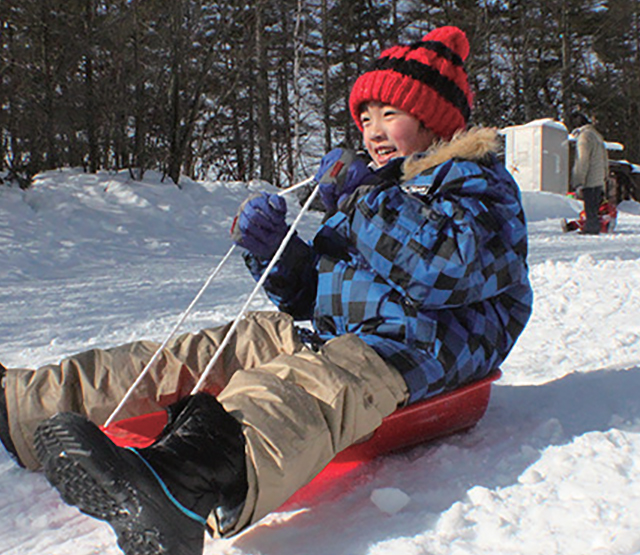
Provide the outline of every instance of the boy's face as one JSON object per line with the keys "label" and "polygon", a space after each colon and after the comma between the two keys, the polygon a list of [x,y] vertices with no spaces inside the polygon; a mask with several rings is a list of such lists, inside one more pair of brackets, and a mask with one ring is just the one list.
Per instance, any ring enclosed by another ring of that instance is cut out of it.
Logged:
{"label": "boy's face", "polygon": [[421,124],[417,118],[397,108],[376,101],[372,101],[365,104],[360,116],[363,129],[363,137],[366,148],[376,165],[381,168],[392,159],[424,151],[432,144],[435,138],[435,134]]}

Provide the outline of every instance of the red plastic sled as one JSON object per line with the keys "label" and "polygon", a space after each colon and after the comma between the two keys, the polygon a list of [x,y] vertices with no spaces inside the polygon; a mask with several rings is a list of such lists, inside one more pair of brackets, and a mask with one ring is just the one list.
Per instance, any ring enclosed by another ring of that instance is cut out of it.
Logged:
{"label": "red plastic sled", "polygon": [[[600,233],[612,233],[615,229],[617,221],[617,209],[615,205],[607,201],[603,201],[599,207],[598,216],[600,227]],[[564,219],[561,221],[561,225],[564,232],[583,231],[586,221],[586,212],[582,210],[577,220],[570,220]]]}
{"label": "red plastic sled", "polygon": [[[368,440],[351,446],[338,454],[327,467],[288,501],[287,505],[315,496],[326,488],[327,484],[351,472],[361,465],[381,455],[411,447],[438,438],[466,430],[474,426],[483,416],[489,403],[491,384],[501,376],[500,370],[496,370],[485,378],[456,390],[411,405],[397,411],[384,419],[381,425]],[[150,445],[159,434],[167,422],[167,414],[161,411],[115,422],[103,430],[117,445],[142,448]]]}

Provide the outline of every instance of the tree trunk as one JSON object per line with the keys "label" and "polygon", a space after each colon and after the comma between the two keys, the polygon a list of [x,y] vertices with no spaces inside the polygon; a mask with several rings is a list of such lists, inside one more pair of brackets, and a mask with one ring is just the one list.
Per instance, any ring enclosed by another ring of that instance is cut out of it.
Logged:
{"label": "tree trunk", "polygon": [[[293,81],[294,92],[296,88],[296,78],[294,72],[290,71],[289,61],[292,55],[295,67],[297,56],[296,50],[298,46],[297,39],[297,33],[299,32],[301,0],[298,0],[298,11],[292,41],[288,40],[291,35],[288,24],[288,15],[285,4],[281,5],[281,23],[282,27],[281,38],[281,58],[278,70],[280,95],[280,110],[282,137],[284,152],[284,171],[290,186],[293,182],[294,174],[294,152],[291,121],[293,116],[289,96],[289,83]],[[297,116],[295,112],[292,119],[297,120]],[[299,107],[294,104],[295,109]]]}
{"label": "tree trunk", "polygon": [[41,6],[42,42],[42,68],[44,76],[44,92],[45,98],[44,102],[45,118],[44,126],[45,144],[45,151],[44,156],[46,169],[53,169],[57,167],[58,163],[56,139],[56,127],[54,101],[54,78],[52,70],[50,56],[52,51],[51,36],[51,8],[48,0],[43,0]]}
{"label": "tree trunk", "polygon": [[273,182],[273,152],[271,140],[271,123],[268,69],[268,46],[264,36],[263,21],[263,14],[264,2],[258,1],[255,8],[255,31],[257,103],[256,103],[258,123],[258,138],[260,169],[260,178],[271,183]]}
{"label": "tree trunk", "polygon": [[324,144],[325,152],[329,152],[332,148],[331,117],[331,108],[329,96],[329,52],[330,48],[329,44],[328,27],[328,13],[327,0],[322,0],[322,73],[323,84],[322,99],[323,111],[322,115],[324,126]]}
{"label": "tree trunk", "polygon": [[85,7],[85,35],[86,39],[85,46],[84,68],[85,88],[85,117],[88,142],[89,170],[90,173],[96,173],[99,167],[99,150],[97,141],[96,118],[96,107],[94,77],[94,59],[93,48],[95,47],[94,36],[94,0],[86,0]]}
{"label": "tree trunk", "polygon": [[304,51],[305,41],[303,36],[303,16],[304,0],[298,0],[294,33],[293,84],[294,103],[293,110],[293,152],[292,157],[293,161],[292,178],[293,182],[297,181],[297,171],[302,165],[301,155],[302,113],[301,74],[302,62],[304,55]]}
{"label": "tree trunk", "polygon": [[132,35],[131,39],[133,52],[134,92],[134,142],[133,167],[129,170],[134,180],[142,180],[146,167],[146,154],[145,145],[146,141],[145,128],[145,103],[144,80],[142,73],[142,66],[140,62],[140,35],[138,13],[138,2],[134,2],[132,6],[133,14]]}
{"label": "tree trunk", "polygon": [[0,27],[3,31],[0,35],[0,105],[4,106],[4,109],[0,111],[0,171],[3,171],[7,165],[7,161],[8,152],[7,147],[8,139],[11,135],[11,127],[10,123],[11,115],[11,95],[10,85],[11,81],[10,72],[12,53],[12,40],[13,30],[7,16],[0,5]]}
{"label": "tree trunk", "polygon": [[567,7],[567,0],[563,0],[561,7],[561,14],[560,19],[562,31],[561,49],[562,55],[562,62],[561,81],[562,91],[561,95],[562,101],[562,107],[561,116],[563,121],[567,122],[572,108],[571,65],[571,56],[569,19]]}
{"label": "tree trunk", "polygon": [[182,161],[180,150],[180,130],[181,120],[180,97],[181,80],[182,34],[182,25],[183,9],[182,0],[176,0],[174,3],[171,18],[172,46],[171,59],[171,81],[170,90],[169,155],[168,174],[174,183],[179,186]]}
{"label": "tree trunk", "polygon": [[233,146],[235,153],[237,171],[236,178],[241,181],[245,181],[247,177],[247,173],[246,164],[243,146],[242,135],[238,115],[238,111],[236,105],[231,105],[233,128]]}

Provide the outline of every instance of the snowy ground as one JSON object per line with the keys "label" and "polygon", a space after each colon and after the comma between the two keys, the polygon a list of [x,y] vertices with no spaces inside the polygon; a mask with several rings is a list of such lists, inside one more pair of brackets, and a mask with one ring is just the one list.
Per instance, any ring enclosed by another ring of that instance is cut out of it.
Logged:
{"label": "snowy ground", "polygon": [[[206,542],[206,555],[313,555],[568,554],[632,555],[640,552],[640,204],[623,204],[616,234],[594,237],[560,234],[559,217],[575,215],[577,204],[554,194],[526,193],[525,204],[530,223],[530,262],[535,301],[533,318],[503,368],[504,376],[494,387],[486,417],[471,432],[379,460],[367,469],[366,480],[301,511],[273,515],[235,540]],[[36,366],[93,346],[105,347],[142,337],[162,340],[230,245],[227,232],[237,206],[247,195],[247,185],[185,182],[181,190],[150,175],[145,183],[130,182],[125,175],[88,176],[70,170],[46,174],[27,192],[0,187],[0,360],[7,366]],[[0,553],[7,555],[117,555],[111,529],[63,504],[41,475],[20,470],[0,447]],[[234,317],[254,284],[236,255],[205,295],[184,328],[195,329],[225,322]],[[309,215],[302,234],[309,236],[319,216]],[[261,295],[254,308],[270,307]]]}

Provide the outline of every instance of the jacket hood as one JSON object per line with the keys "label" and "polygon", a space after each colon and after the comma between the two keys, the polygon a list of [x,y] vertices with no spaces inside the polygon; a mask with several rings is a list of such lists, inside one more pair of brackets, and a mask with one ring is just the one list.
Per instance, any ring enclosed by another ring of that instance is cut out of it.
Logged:
{"label": "jacket hood", "polygon": [[456,158],[473,161],[479,161],[491,154],[497,154],[501,147],[500,137],[496,128],[475,127],[458,133],[449,141],[436,143],[425,152],[412,155],[403,162],[403,181],[407,181],[419,174],[445,162],[452,158]]}

